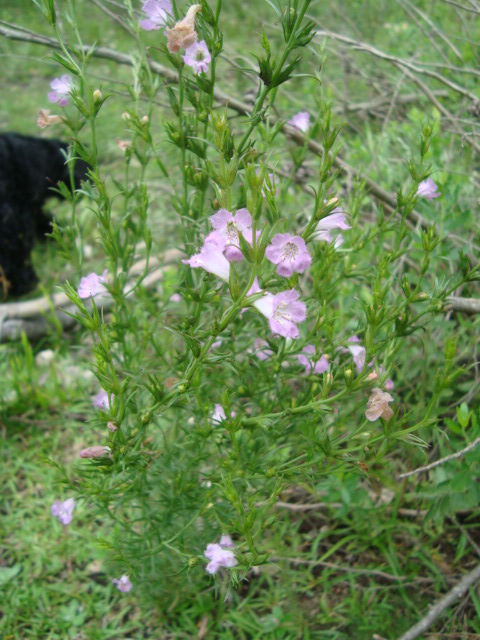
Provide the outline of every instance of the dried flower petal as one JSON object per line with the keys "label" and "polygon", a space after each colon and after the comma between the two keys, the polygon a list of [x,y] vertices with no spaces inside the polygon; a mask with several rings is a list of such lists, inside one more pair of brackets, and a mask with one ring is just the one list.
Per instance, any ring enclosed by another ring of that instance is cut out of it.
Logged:
{"label": "dried flower petal", "polygon": [[37,126],[42,129],[54,124],[63,123],[61,116],[55,115],[50,115],[50,111],[45,109],[40,109],[38,113],[37,122]]}
{"label": "dried flower petal", "polygon": [[195,43],[197,39],[197,35],[194,28],[195,26],[195,17],[197,12],[201,11],[201,5],[197,4],[190,7],[184,19],[177,22],[173,28],[167,28],[165,33],[167,37],[167,47],[169,51],[173,53],[177,52],[181,49],[186,49]]}
{"label": "dried flower petal", "polygon": [[374,388],[367,403],[366,418],[370,421],[374,422],[380,417],[384,418],[384,420],[389,421],[393,415],[393,410],[389,407],[388,403],[393,401],[393,397],[388,393],[384,392],[378,388]]}

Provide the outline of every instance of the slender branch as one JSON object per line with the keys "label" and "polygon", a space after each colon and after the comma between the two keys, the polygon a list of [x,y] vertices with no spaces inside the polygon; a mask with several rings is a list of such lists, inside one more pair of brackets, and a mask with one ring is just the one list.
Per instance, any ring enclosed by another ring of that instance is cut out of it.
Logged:
{"label": "slender branch", "polygon": [[449,606],[462,597],[465,593],[476,581],[480,579],[480,563],[470,572],[463,577],[458,584],[453,587],[444,597],[439,600],[437,604],[431,607],[425,617],[399,638],[397,640],[414,640],[427,630],[444,612]]}
{"label": "slender branch", "polygon": [[[277,508],[283,508],[295,512],[303,512],[324,509],[339,509],[344,505],[341,503],[334,502],[330,503],[326,502],[314,503],[304,503],[286,502],[278,501],[273,506]],[[418,518],[416,517],[424,518],[427,513],[427,510],[422,510],[403,508],[399,508],[396,512],[400,515],[407,517]],[[261,506],[260,502],[259,506]]]}
{"label": "slender branch", "polygon": [[480,437],[479,437],[463,449],[455,453],[449,455],[443,458],[423,467],[420,467],[412,471],[398,475],[398,479],[402,479],[420,473],[428,471],[451,460],[459,458],[468,452],[474,449],[480,442]]}
{"label": "slender branch", "polygon": [[467,7],[461,4],[456,2],[453,0],[442,0],[444,3],[449,4],[464,11],[476,14],[480,14],[480,11],[476,9],[469,7]]}
{"label": "slender branch", "polygon": [[436,72],[413,63],[398,57],[384,52],[366,43],[361,42],[331,31],[324,30],[316,31],[316,37],[320,39],[325,37],[340,41],[351,46],[352,48],[361,52],[367,53],[385,61],[390,62],[403,67],[416,74],[424,75],[434,79],[448,87],[453,91],[467,98],[476,103],[478,101],[478,97],[467,89]]}

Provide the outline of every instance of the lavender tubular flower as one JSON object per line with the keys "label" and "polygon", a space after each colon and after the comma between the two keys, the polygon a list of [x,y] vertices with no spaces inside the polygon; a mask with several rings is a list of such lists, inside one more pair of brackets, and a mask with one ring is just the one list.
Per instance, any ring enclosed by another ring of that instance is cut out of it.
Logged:
{"label": "lavender tubular flower", "polygon": [[330,232],[333,229],[349,230],[351,227],[346,221],[346,216],[340,208],[338,208],[333,210],[333,212],[318,222],[313,238],[314,240],[323,241],[330,243],[334,242],[334,247],[336,248],[343,243],[343,238],[340,233],[335,240],[334,239]]}
{"label": "lavender tubular flower", "polygon": [[302,302],[298,300],[299,294],[294,288],[275,295],[267,292],[265,296],[254,302],[253,306],[268,319],[272,332],[283,337],[297,338],[299,334],[297,323],[302,322],[306,317],[306,305]]}
{"label": "lavender tubular flower", "polygon": [[322,355],[319,359],[315,361],[312,357],[315,353],[315,349],[314,345],[306,345],[303,349],[303,353],[297,356],[298,362],[305,367],[305,373],[309,374],[310,373],[321,374],[327,371],[329,367],[328,359],[326,355]]}
{"label": "lavender tubular flower", "polygon": [[360,340],[357,336],[351,336],[348,341],[356,344],[351,344],[347,347],[350,352],[352,356],[358,373],[361,373],[365,365],[366,351],[365,347],[364,347],[359,344]]}
{"label": "lavender tubular flower", "polygon": [[205,41],[195,42],[187,48],[183,57],[185,64],[193,68],[195,73],[208,72],[208,67],[211,61],[211,56]]}
{"label": "lavender tubular flower", "polygon": [[304,240],[298,236],[294,236],[288,234],[278,234],[272,239],[272,243],[266,248],[266,256],[272,263],[277,265],[277,273],[282,276],[289,277],[295,272],[302,273],[310,266],[312,260],[307,248]]}
{"label": "lavender tubular flower", "polygon": [[132,588],[133,585],[127,575],[123,574],[120,579],[112,579],[112,583],[116,585],[119,591],[124,592],[129,592]]}
{"label": "lavender tubular flower", "polygon": [[220,568],[231,568],[237,565],[238,563],[232,550],[230,550],[236,547],[229,535],[224,534],[221,539],[219,544],[214,543],[208,544],[204,554],[205,557],[210,560],[206,567],[206,571],[211,574],[216,574]]}
{"label": "lavender tubular flower", "polygon": [[188,259],[183,259],[182,262],[194,268],[202,268],[206,271],[212,273],[228,283],[230,270],[230,263],[223,254],[224,244],[219,236],[207,238],[200,252]]}
{"label": "lavender tubular flower", "polygon": [[416,195],[420,197],[424,197],[430,201],[441,196],[442,195],[438,192],[438,188],[436,184],[431,177],[419,183]]}
{"label": "lavender tubular flower", "polygon": [[109,399],[107,392],[102,389],[92,398],[92,405],[96,408],[105,410],[109,410],[113,403],[114,398],[114,394],[111,394]]}
{"label": "lavender tubular flower", "polygon": [[230,261],[242,261],[243,255],[239,248],[239,232],[251,243],[251,235],[252,219],[248,209],[242,208],[234,214],[225,209],[218,210],[210,219],[214,231],[206,238],[206,242],[212,240],[218,243],[224,242],[224,251],[226,258]]}
{"label": "lavender tubular flower", "polygon": [[73,517],[73,512],[76,504],[74,498],[69,498],[63,502],[56,500],[51,507],[51,512],[53,516],[57,517],[61,524],[65,526],[69,524]]}
{"label": "lavender tubular flower", "polygon": [[148,31],[153,30],[158,30],[167,23],[168,17],[172,15],[172,6],[170,0],[147,0],[142,7],[148,18],[139,22],[141,28]]}
{"label": "lavender tubular flower", "polygon": [[269,347],[268,343],[264,340],[256,338],[254,344],[255,352],[258,359],[264,361],[268,359],[273,355],[273,351]]}
{"label": "lavender tubular flower", "polygon": [[298,130],[305,133],[310,127],[310,114],[307,112],[299,112],[292,117],[287,123]]}
{"label": "lavender tubular flower", "polygon": [[67,75],[63,75],[59,78],[55,78],[50,84],[52,91],[48,93],[48,98],[51,103],[56,103],[62,106],[67,106],[69,102],[67,98],[74,85],[71,76]]}
{"label": "lavender tubular flower", "polygon": [[106,269],[101,276],[95,273],[91,273],[80,280],[79,286],[77,291],[80,298],[84,299],[92,297],[103,297],[107,292],[105,285],[108,272]]}

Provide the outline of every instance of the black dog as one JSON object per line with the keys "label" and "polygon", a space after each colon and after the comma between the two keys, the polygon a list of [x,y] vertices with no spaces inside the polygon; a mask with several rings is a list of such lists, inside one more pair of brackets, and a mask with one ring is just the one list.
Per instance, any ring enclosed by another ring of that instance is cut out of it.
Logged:
{"label": "black dog", "polygon": [[[70,173],[64,157],[69,144],[56,139],[43,139],[12,133],[0,134],[0,300],[8,295],[18,296],[28,292],[35,286],[38,280],[31,262],[31,253],[36,238],[43,237],[51,231],[51,218],[41,210],[47,199],[52,197],[63,198],[60,194],[51,189],[63,181],[70,188]],[[76,160],[74,171],[75,188],[79,188],[82,180],[87,180],[88,164],[82,160]]]}

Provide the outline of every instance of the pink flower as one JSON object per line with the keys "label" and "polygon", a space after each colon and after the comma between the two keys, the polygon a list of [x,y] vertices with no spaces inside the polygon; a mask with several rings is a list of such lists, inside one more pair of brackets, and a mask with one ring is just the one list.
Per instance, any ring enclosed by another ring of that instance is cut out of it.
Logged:
{"label": "pink flower", "polygon": [[283,337],[298,338],[299,332],[296,323],[303,321],[306,317],[306,305],[302,302],[298,300],[299,294],[294,288],[275,295],[267,292],[266,295],[252,304],[269,320],[271,331]]}
{"label": "pink flower", "polygon": [[148,31],[153,30],[157,30],[164,26],[169,16],[172,15],[172,6],[170,0],[147,0],[143,5],[142,9],[147,15],[148,19],[140,21],[140,27],[143,29]]}
{"label": "pink flower", "polygon": [[206,271],[215,275],[228,282],[230,271],[230,263],[223,254],[224,244],[221,237],[209,237],[213,235],[212,233],[205,241],[200,253],[196,254],[188,259],[183,259],[182,262],[189,265],[193,268],[202,268]]}
{"label": "pink flower", "polygon": [[235,548],[235,545],[229,536],[224,534],[221,539],[219,544],[208,544],[204,554],[205,557],[210,560],[206,567],[206,571],[211,574],[215,574],[221,567],[231,568],[239,564],[235,557],[234,552],[230,549]]}
{"label": "pink flower", "polygon": [[263,361],[267,360],[273,355],[273,351],[269,347],[268,343],[264,340],[256,338],[254,344],[257,358]]}
{"label": "pink flower", "polygon": [[108,456],[111,454],[111,448],[108,446],[103,446],[98,445],[92,446],[87,448],[80,451],[80,457],[89,459],[96,458],[100,458]]}
{"label": "pink flower", "polygon": [[182,297],[179,293],[175,293],[171,295],[170,300],[172,302],[176,303],[181,302],[182,298]]}
{"label": "pink flower", "polygon": [[374,388],[367,403],[366,418],[370,421],[376,421],[379,417],[383,417],[388,422],[394,414],[388,403],[393,401],[392,396],[388,393],[384,392],[378,388]]}
{"label": "pink flower", "polygon": [[430,201],[435,198],[441,197],[436,184],[431,177],[419,183],[416,195],[420,197],[424,197]]}
{"label": "pink flower", "polygon": [[104,284],[106,280],[108,272],[106,269],[101,276],[95,273],[91,273],[80,280],[79,286],[77,291],[80,298],[84,299],[92,297],[103,296],[108,292]]}
{"label": "pink flower", "polygon": [[392,379],[390,378],[389,378],[385,380],[384,385],[385,389],[388,391],[390,391],[394,389],[394,383]]}
{"label": "pink flower", "polygon": [[73,512],[75,507],[75,501],[72,497],[62,502],[56,500],[51,507],[51,511],[52,515],[57,517],[61,524],[68,525],[71,521],[73,516]]}
{"label": "pink flower", "polygon": [[[220,423],[227,419],[224,408],[219,404],[215,404],[215,408],[214,412],[212,416],[212,424],[215,425],[222,424]],[[230,415],[232,419],[236,414],[233,410]]]}
{"label": "pink flower", "polygon": [[310,128],[310,114],[307,112],[299,112],[292,117],[287,123],[298,130],[305,132]]}
{"label": "pink flower", "polygon": [[206,238],[206,242],[210,240],[215,241],[219,244],[223,241],[225,250],[225,257],[230,261],[240,261],[244,258],[239,246],[239,233],[242,233],[251,244],[251,233],[252,219],[248,210],[244,208],[237,210],[235,215],[225,209],[218,210],[210,219],[214,231]]}
{"label": "pink flower", "polygon": [[68,105],[68,101],[67,97],[74,86],[73,80],[71,76],[67,75],[63,75],[59,78],[55,78],[50,84],[52,91],[48,93],[48,98],[51,103],[57,103],[61,106],[65,106]]}
{"label": "pink flower", "polygon": [[[365,363],[366,351],[364,347],[359,344],[352,344],[347,346],[352,356],[358,372],[359,374],[363,370]],[[348,339],[348,342],[359,343],[360,339],[356,336],[353,336]]]}
{"label": "pink flower", "polygon": [[312,355],[315,354],[315,349],[314,345],[308,344],[303,349],[303,354],[298,355],[298,359],[299,363],[305,367],[305,373],[310,373],[321,374],[328,371],[329,366],[328,359],[326,355],[322,355],[321,358],[316,361],[312,358]]}
{"label": "pink flower", "polygon": [[[346,217],[341,208],[337,208],[332,211],[332,213],[318,222],[313,238],[314,240],[325,241],[332,244],[333,238],[330,232],[333,229],[338,229],[347,230],[352,227],[346,223]],[[337,238],[335,240],[334,245],[335,249],[343,243],[343,238],[341,234],[338,234]]]}
{"label": "pink flower", "polygon": [[228,534],[223,534],[220,540],[220,546],[224,547],[225,548],[235,548],[236,545],[234,543],[231,538]]}
{"label": "pink flower", "polygon": [[113,403],[114,398],[114,394],[110,394],[110,400],[106,391],[102,389],[92,398],[92,405],[97,408],[107,410],[109,410]]}
{"label": "pink flower", "polygon": [[277,273],[282,276],[288,277],[292,275],[294,271],[302,274],[310,265],[312,260],[307,248],[304,240],[300,237],[287,234],[278,234],[273,238],[271,243],[266,249],[266,256],[272,263],[278,265],[277,269]]}
{"label": "pink flower", "polygon": [[192,67],[196,73],[207,72],[209,64],[211,61],[211,55],[204,40],[200,42],[195,42],[185,50],[185,54],[183,57],[185,64]]}
{"label": "pink flower", "polygon": [[122,575],[120,579],[112,579],[112,583],[116,585],[119,591],[124,592],[129,592],[132,588],[133,585],[127,575]]}
{"label": "pink flower", "polygon": [[[380,377],[385,376],[385,369],[382,364],[378,368],[378,373],[375,369],[367,376],[367,380],[376,380]],[[384,388],[389,391],[394,389],[394,383],[391,378],[387,378],[383,384]],[[368,365],[371,366],[374,364],[373,361]]]}

